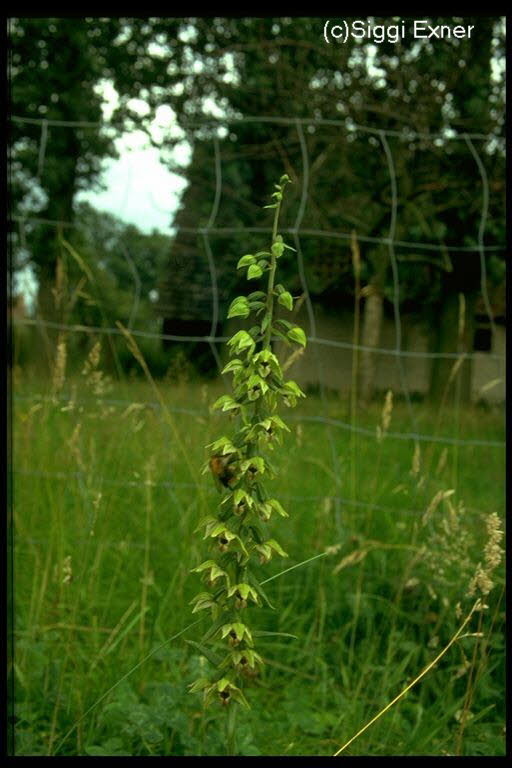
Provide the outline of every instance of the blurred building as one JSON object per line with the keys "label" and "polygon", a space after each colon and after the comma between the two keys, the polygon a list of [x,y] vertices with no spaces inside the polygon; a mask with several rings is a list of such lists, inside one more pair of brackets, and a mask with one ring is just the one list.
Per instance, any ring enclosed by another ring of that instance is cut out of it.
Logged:
{"label": "blurred building", "polygon": [[[389,312],[383,317],[378,351],[371,352],[375,365],[374,394],[392,389],[396,397],[403,393],[403,379],[411,397],[426,397],[429,391],[434,354],[430,330],[427,322],[420,320],[417,315],[401,313],[401,356],[396,355],[396,330],[393,316]],[[316,341],[309,344],[305,352],[293,365],[293,378],[304,388],[316,388],[321,382],[326,389],[346,395],[350,392],[353,357],[353,309],[342,308],[337,312],[326,310],[321,302],[313,300],[311,307],[313,311]],[[492,325],[482,298],[477,304],[471,361],[471,398],[473,402],[484,401],[490,404],[504,403],[506,394],[505,377],[506,333],[505,322],[505,287],[503,283],[491,296]],[[309,337],[313,336],[309,313],[304,305],[296,319]],[[228,336],[241,325],[233,320],[224,331]],[[286,359],[288,352],[279,349],[280,359]],[[454,355],[453,364],[458,359]]]}
{"label": "blurred building", "polygon": [[[349,311],[342,312],[337,316],[327,313],[321,304],[313,304],[315,318],[317,342],[309,345],[305,354],[293,365],[293,376],[302,387],[317,386],[321,378],[325,387],[346,394],[350,391],[353,354],[351,346],[353,338],[353,313]],[[473,403],[481,400],[491,403],[503,403],[505,399],[505,369],[506,335],[504,314],[495,315],[493,333],[488,316],[479,309],[474,337],[471,376],[471,396]],[[411,396],[428,396],[433,358],[428,326],[414,317],[402,313],[401,320],[402,339],[400,360],[407,388]],[[382,322],[379,350],[371,353],[374,358],[375,368],[374,393],[392,389],[396,396],[403,392],[402,375],[395,350],[396,346],[396,335],[394,319],[386,315]],[[308,333],[309,327],[307,313],[303,311],[299,321]],[[346,346],[336,346],[337,342]]]}

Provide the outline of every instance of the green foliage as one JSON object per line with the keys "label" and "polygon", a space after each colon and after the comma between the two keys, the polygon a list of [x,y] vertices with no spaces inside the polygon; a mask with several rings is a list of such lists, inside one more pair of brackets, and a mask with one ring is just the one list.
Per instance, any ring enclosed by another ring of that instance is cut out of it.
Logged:
{"label": "green foliage", "polygon": [[[199,589],[187,572],[201,562],[203,544],[197,534],[198,514],[212,517],[217,493],[208,478],[199,478],[207,501],[201,505],[159,409],[149,406],[155,395],[143,381],[114,381],[104,404],[80,374],[65,382],[66,401],[48,402],[50,383],[24,369],[13,375],[13,465],[15,665],[13,675],[16,755],[86,755],[89,748],[135,755],[225,755],[225,708],[201,706],[201,696],[188,693],[188,684],[212,674],[204,649],[219,656],[225,640],[200,642],[209,625],[211,607],[191,612],[191,600]],[[370,404],[358,423],[366,431],[356,442],[357,503],[348,500],[350,433],[333,428],[331,435],[339,461],[333,464],[325,426],[316,420],[323,406],[327,419],[344,419],[348,402],[328,396],[326,403],[313,395],[301,400],[287,421],[290,431],[271,492],[267,539],[276,539],[291,558],[274,557],[261,571],[260,581],[327,549],[334,553],[263,585],[264,596],[251,581],[230,579],[229,590],[247,600],[242,619],[255,643],[245,649],[260,654],[265,662],[246,695],[252,709],[242,711],[236,729],[238,754],[328,756],[359,730],[434,658],[460,625],[455,609],[465,592],[463,563],[440,574],[450,540],[454,559],[459,551],[457,528],[446,542],[440,539],[451,512],[441,505],[423,528],[420,521],[437,487],[457,489],[451,501],[465,500],[460,522],[476,545],[471,554],[473,565],[481,559],[486,530],[481,509],[505,514],[505,453],[497,447],[423,445],[420,475],[409,474],[413,451],[408,441],[386,438],[379,444],[373,435],[381,417],[381,404]],[[483,638],[467,637],[458,642],[426,678],[352,745],[349,755],[452,755],[469,675],[465,662],[477,654],[473,702],[462,745],[462,754],[504,755],[505,657],[504,568],[500,566],[482,618]],[[223,396],[223,381],[179,385],[176,381],[163,391],[179,433],[187,436],[191,463],[197,467],[204,458],[202,445],[232,436],[221,412],[209,413],[208,404]],[[436,412],[423,402],[415,405],[422,432],[464,439],[504,440],[504,422],[501,411],[449,410],[436,433]],[[359,619],[351,663],[348,659],[359,575],[363,572]],[[400,433],[410,429],[408,409],[397,401],[393,411],[393,429]],[[152,649],[199,619],[203,621],[134,669]],[[250,505],[250,494],[242,487],[224,495],[239,506]],[[363,549],[367,556],[338,571],[339,562]],[[144,632],[141,637],[142,590],[148,590]],[[147,486],[144,464],[154,458],[154,476]],[[63,565],[70,555],[73,579],[64,582]],[[425,450],[432,450],[431,472],[424,471]],[[343,497],[339,517],[334,504],[338,495]],[[279,510],[293,512],[283,525]],[[215,589],[224,588],[224,577],[218,578]],[[418,561],[422,544],[430,548]],[[467,631],[478,631],[477,621]]]}
{"label": "green foliage", "polygon": [[[136,120],[146,128],[161,104],[171,105],[183,130],[194,135],[192,162],[185,172],[172,160],[168,137],[153,140],[164,150],[169,166],[189,180],[176,221],[183,228],[206,224],[212,207],[211,138],[217,134],[223,161],[223,196],[217,218],[217,227],[250,227],[253,214],[248,199],[262,200],[272,181],[276,159],[286,156],[290,174],[301,180],[304,146],[312,169],[302,227],[357,233],[368,238],[388,238],[391,206],[390,173],[380,136],[351,129],[354,123],[404,134],[387,137],[398,191],[395,239],[432,244],[437,250],[398,249],[402,296],[437,307],[446,276],[443,250],[475,243],[482,210],[479,169],[463,137],[464,132],[504,135],[504,19],[465,17],[465,23],[475,25],[471,38],[446,40],[440,47],[406,33],[398,54],[396,44],[349,39],[343,46],[319,44],[321,29],[317,18],[279,18],[149,19],[144,27],[129,23],[132,65],[137,67],[138,80],[134,87],[152,108]],[[353,293],[349,248],[323,238],[307,237],[301,242],[310,293],[336,305]],[[504,243],[504,151],[498,141],[474,142],[488,177],[490,194],[485,243]],[[297,126],[233,121],[225,138],[204,121],[209,120],[206,103],[213,97],[229,116],[254,116],[341,119],[347,122],[346,132],[337,126],[304,126],[304,145],[297,138]],[[362,254],[368,282],[377,276],[382,261],[386,266],[383,282],[392,289],[393,283],[387,246],[367,241]],[[160,54],[140,45],[142,38],[166,44],[170,55],[164,59],[171,76],[165,84],[160,81],[163,66]],[[219,250],[233,257],[238,249],[249,250],[249,235],[242,234],[239,240],[218,237]],[[298,285],[294,260],[285,260],[279,268],[294,292]],[[127,78],[113,74],[125,104],[134,94]],[[451,132],[459,140],[410,138],[409,129],[426,136]],[[286,221],[300,193],[300,184],[284,204],[283,215]],[[467,252],[453,263],[459,279],[472,255]],[[221,271],[221,283],[234,288],[229,262]],[[428,23],[453,25],[453,18],[435,17]],[[176,246],[177,253],[186,242],[193,253],[194,245],[184,237]],[[183,141],[184,134],[177,131],[170,144]],[[388,24],[388,18],[375,16],[374,24]],[[235,49],[226,48],[226,40],[237,40]],[[168,282],[174,274],[170,261]],[[247,265],[258,267],[254,257]]]}
{"label": "green foliage", "polygon": [[[72,222],[74,195],[81,190],[88,189],[98,183],[102,169],[102,159],[117,156],[112,134],[101,127],[103,98],[98,86],[108,75],[108,58],[120,29],[120,20],[89,18],[12,18],[9,25],[10,61],[10,106],[13,114],[28,119],[56,121],[75,121],[91,125],[73,129],[49,124],[44,139],[39,124],[13,122],[10,131],[10,146],[12,166],[10,177],[13,210],[17,214],[36,215],[55,221]],[[31,258],[38,280],[53,282],[58,250],[54,227],[39,225],[31,237]],[[44,165],[41,165],[41,146],[44,141]]]}
{"label": "green foliage", "polygon": [[[10,108],[13,114],[30,122],[13,122],[10,127],[10,193],[12,210],[15,215],[36,216],[55,222],[74,223],[76,209],[76,193],[100,186],[104,160],[118,155],[114,139],[124,129],[133,126],[126,103],[119,105],[107,129],[102,107],[105,101],[104,89],[115,73],[128,89],[141,84],[135,68],[130,68],[132,45],[126,43],[126,34],[138,36],[137,56],[150,41],[144,38],[144,24],[139,20],[107,18],[13,18],[9,20],[9,65]],[[54,306],[43,297],[53,287],[60,250],[58,229],[51,224],[25,222],[25,235],[21,240],[17,225],[11,224],[13,241],[18,248],[26,241],[32,265],[39,284],[39,308],[46,317],[56,320]],[[122,251],[118,251],[116,281],[133,283],[133,276],[123,259]],[[134,227],[129,234],[137,252],[141,244]],[[157,278],[153,274],[150,289],[156,289]],[[157,73],[153,64],[153,82],[158,82]],[[141,273],[145,271],[145,260],[140,260]],[[39,123],[44,119],[50,122],[44,127]]]}
{"label": "green foliage", "polygon": [[280,302],[291,311],[293,297],[280,285],[274,288],[277,262],[287,246],[277,231],[280,206],[288,176],[283,175],[275,193],[276,203],[270,207],[276,209],[270,253],[245,254],[238,262],[238,269],[247,268],[247,280],[268,275],[267,292],[259,291],[234,299],[228,311],[228,317],[253,315],[258,322],[249,331],[240,330],[227,342],[233,358],[223,370],[233,374],[233,395],[223,395],[214,402],[212,409],[230,413],[239,420],[239,428],[231,438],[224,436],[210,445],[210,460],[207,465],[227,489],[215,515],[209,515],[200,522],[199,528],[204,530],[204,539],[214,539],[217,560],[208,559],[193,570],[202,574],[210,591],[198,593],[193,600],[194,611],[210,610],[213,623],[212,631],[207,632],[208,641],[218,648],[221,640],[228,654],[218,658],[205,648],[204,654],[215,666],[213,677],[201,677],[191,687],[191,692],[203,691],[206,705],[216,698],[226,707],[232,700],[245,707],[249,707],[241,686],[256,675],[264,660],[254,649],[254,639],[246,617],[249,602],[260,606],[267,601],[254,568],[255,556],[264,565],[275,556],[288,557],[277,540],[268,537],[265,527],[274,512],[282,516],[288,516],[276,499],[271,499],[264,483],[266,477],[275,475],[268,454],[280,440],[281,432],[289,429],[277,414],[279,400],[291,405],[304,394],[295,382],[284,380],[280,364],[271,349],[271,336],[276,333],[289,344],[306,345],[306,335],[298,326],[291,326],[285,335],[278,330],[279,321],[274,319],[275,298],[289,297]]}
{"label": "green foliage", "polygon": [[[378,121],[375,127],[404,133],[404,138],[388,137],[398,192],[395,239],[430,243],[440,251],[399,250],[401,295],[425,307],[432,304],[437,319],[444,294],[463,290],[466,272],[471,273],[473,290],[479,267],[478,253],[450,254],[451,246],[475,244],[482,210],[479,169],[463,137],[465,132],[504,134],[504,69],[500,67],[506,37],[501,17],[465,19],[476,26],[472,38],[437,45],[405,35],[398,60],[396,46],[383,41],[369,57],[368,41],[349,40],[344,46],[320,45],[317,18],[238,19],[221,17],[213,19],[12,19],[10,28],[12,110],[32,118],[97,121],[101,119],[101,84],[110,79],[121,97],[111,126],[142,127],[149,132],[158,107],[173,108],[178,125],[194,137],[192,163],[185,173],[173,160],[172,149],[185,138],[183,132],[150,137],[172,169],[185,175],[189,184],[175,223],[181,228],[207,224],[211,210],[211,139],[215,130],[202,123],[209,98],[222,105],[227,115],[282,117],[335,117],[348,120],[343,139],[337,126],[304,129],[305,146],[312,168],[302,227],[349,232],[353,228],[368,238],[388,237],[391,198],[389,170],[379,137],[351,130],[351,124]],[[49,126],[43,175],[38,179],[40,125],[12,124],[12,197],[16,207],[54,219],[72,220],[75,192],[97,182],[102,159],[114,153],[113,135],[93,126],[75,131]],[[301,174],[303,146],[297,140],[297,126],[263,125],[249,122],[231,125],[228,137],[220,138],[223,163],[223,194],[216,226],[247,228],[253,216],[250,199],[262,200],[272,179],[276,158],[285,156],[290,174]],[[309,291],[335,306],[353,292],[349,251],[336,242],[304,237],[302,247]],[[498,142],[474,142],[489,181],[489,202],[485,233],[487,245],[504,242],[504,154]],[[367,241],[362,254],[365,280],[382,282],[388,299],[394,292],[386,247]],[[218,270],[220,308],[238,285],[228,257],[249,245],[245,233],[238,242],[219,236],[215,246],[227,257]],[[31,253],[39,274],[52,282],[56,253],[52,228],[38,227]],[[176,258],[190,247],[185,260],[198,259],[196,239],[180,234],[173,248],[165,282],[171,285],[176,275]],[[409,141],[407,127],[423,134],[454,132],[460,140]],[[299,288],[294,261],[284,254],[280,269],[294,293]],[[248,265],[251,279],[258,280],[264,270],[256,253]],[[489,282],[500,281],[505,257],[498,253],[499,268],[488,270]],[[299,185],[283,211],[286,219],[301,189]],[[39,186],[45,200],[36,205],[29,197]],[[139,115],[133,101],[143,99],[149,107]],[[237,40],[235,52],[226,50],[226,39]],[[437,18],[434,23],[453,24],[453,19]],[[243,151],[232,153],[232,140]],[[453,275],[445,269],[451,258]],[[277,190],[270,205],[277,205]]]}

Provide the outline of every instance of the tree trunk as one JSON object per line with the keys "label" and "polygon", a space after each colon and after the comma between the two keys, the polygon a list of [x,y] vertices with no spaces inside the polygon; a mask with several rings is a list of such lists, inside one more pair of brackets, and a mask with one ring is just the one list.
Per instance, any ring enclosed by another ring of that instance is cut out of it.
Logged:
{"label": "tree trunk", "polygon": [[[364,306],[364,317],[363,321],[362,346],[374,348],[379,347],[383,314],[383,294],[376,286],[371,285],[372,291],[367,297]],[[367,405],[373,398],[376,367],[376,360],[375,353],[366,349],[360,351],[360,371],[359,396],[361,405]]]}
{"label": "tree trunk", "polygon": [[[363,313],[363,327],[361,343],[363,347],[377,348],[380,342],[383,316],[383,292],[388,264],[388,255],[381,255],[373,258],[374,273],[367,288],[367,292]],[[359,360],[359,383],[358,388],[360,405],[365,406],[371,401],[374,391],[377,358],[375,353],[369,350],[361,350]]]}
{"label": "tree trunk", "polygon": [[59,318],[56,309],[56,305],[54,291],[56,282],[54,269],[46,269],[38,275],[39,282],[37,294],[36,319],[43,322],[38,323],[36,332],[40,342],[38,347],[35,351],[35,359],[37,367],[41,366],[46,373],[52,371],[57,341],[59,330],[45,325],[45,321],[51,321],[58,322]]}
{"label": "tree trunk", "polygon": [[[445,291],[438,316],[438,325],[433,338],[435,345],[434,350],[441,353],[458,353],[461,357],[464,352],[471,353],[473,345],[474,325],[474,319],[477,296],[475,292],[465,295],[464,299],[465,307],[463,329],[460,328],[460,294]],[[466,405],[471,402],[472,364],[472,358],[466,359],[461,363],[457,363],[458,358],[451,358],[436,357],[433,361],[431,372],[430,387],[430,398],[433,403],[440,403],[446,393],[447,402],[452,400],[456,389],[456,378],[459,378],[459,395],[461,403]],[[453,369],[456,364],[458,369]]]}
{"label": "tree trunk", "polygon": [[[36,273],[39,285],[37,303],[38,314],[41,319],[62,322],[62,314],[61,309],[66,299],[65,295],[56,301],[53,293],[57,280],[57,266],[62,247],[59,242],[61,233],[67,240],[72,235],[72,231],[67,227],[60,227],[55,224],[40,224],[32,239],[32,246],[34,261],[36,265]],[[71,133],[66,144],[66,153],[65,172],[44,190],[48,196],[48,202],[44,210],[40,213],[40,217],[55,222],[72,223],[74,218],[73,202],[77,188],[77,166],[80,155],[80,147],[76,139]]]}

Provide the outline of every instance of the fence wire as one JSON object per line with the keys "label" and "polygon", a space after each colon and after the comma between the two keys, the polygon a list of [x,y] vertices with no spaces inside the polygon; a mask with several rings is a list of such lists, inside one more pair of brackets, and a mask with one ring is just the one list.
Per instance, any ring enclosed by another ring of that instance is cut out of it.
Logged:
{"label": "fence wire", "polygon": [[[400,306],[400,286],[399,263],[403,258],[397,249],[411,249],[428,252],[439,251],[439,246],[432,243],[396,240],[398,201],[398,185],[394,159],[388,137],[431,142],[465,141],[478,169],[482,192],[482,202],[478,232],[474,245],[449,246],[452,252],[478,253],[480,257],[480,280],[481,294],[494,338],[496,328],[489,296],[486,258],[491,254],[504,251],[504,245],[486,245],[484,240],[489,216],[489,181],[484,164],[474,142],[503,141],[502,137],[489,134],[464,133],[456,135],[419,133],[405,128],[401,131],[387,130],[343,120],[254,117],[228,117],[220,119],[206,119],[201,123],[189,120],[184,124],[187,129],[209,125],[215,128],[232,124],[257,122],[294,126],[297,132],[302,162],[302,187],[294,227],[280,228],[281,232],[292,236],[297,255],[298,274],[304,296],[309,326],[308,342],[312,345],[317,366],[321,411],[317,416],[289,416],[291,421],[322,424],[325,428],[330,452],[333,475],[336,479],[336,493],[332,496],[307,496],[288,497],[294,501],[309,502],[330,499],[335,505],[337,524],[341,526],[341,513],[344,506],[367,507],[384,511],[397,511],[420,515],[422,511],[382,506],[356,499],[343,498],[339,473],[339,459],[333,430],[342,430],[375,439],[375,430],[329,417],[324,363],[319,354],[319,346],[395,357],[412,430],[405,432],[386,431],[386,439],[433,443],[455,446],[472,446],[504,449],[505,442],[501,441],[456,438],[422,433],[418,428],[403,362],[405,358],[444,359],[460,359],[460,353],[419,351],[402,349],[402,320]],[[302,227],[308,201],[310,161],[304,129],[306,127],[334,126],[347,131],[373,134],[380,141],[389,177],[391,202],[388,237],[358,236],[359,242],[384,245],[388,249],[393,281],[393,310],[395,333],[395,348],[373,347],[318,336],[318,326],[307,280],[301,243],[303,238],[311,237],[350,241],[352,233]],[[223,186],[221,146],[218,135],[212,136],[213,158],[214,195],[206,227],[180,227],[174,231],[201,236],[209,271],[212,300],[210,333],[206,336],[180,335],[145,331],[134,327],[140,301],[141,283],[136,266],[127,249],[123,248],[123,254],[133,277],[135,295],[127,326],[134,337],[172,341],[208,344],[220,371],[221,362],[217,347],[229,338],[218,334],[220,310],[217,269],[210,239],[212,235],[271,234],[270,227],[216,227]],[[79,121],[66,121],[10,116],[14,123],[39,125],[41,129],[38,159],[38,177],[42,178],[48,146],[48,126],[68,129],[97,128],[104,124]],[[50,328],[75,333],[120,335],[122,331],[113,327],[61,323],[26,317],[14,319],[15,324]],[[10,218],[18,224],[22,246],[26,247],[26,224],[45,226],[71,228],[81,226],[73,222],[48,219],[34,215],[14,215]],[[28,471],[14,469],[16,475],[62,479],[75,477],[83,483],[83,473]],[[203,418],[209,414],[196,409],[169,407],[170,412]],[[145,484],[132,480],[112,481],[102,478],[101,483],[137,488]],[[163,488],[197,487],[191,484],[171,480],[153,484]],[[128,406],[133,401],[125,400],[101,399],[105,405]],[[505,355],[486,353],[486,358],[495,360],[499,371]],[[16,402],[24,399],[45,400],[43,395],[15,396]],[[147,401],[142,404],[159,411],[160,403]],[[467,352],[465,359],[477,359],[481,353]],[[121,214],[127,201],[128,189],[121,208]],[[81,399],[73,402],[85,404],[89,401]],[[70,401],[70,396],[58,399]]]}
{"label": "fence wire", "polygon": [[[506,444],[504,441],[498,441],[475,439],[466,439],[412,432],[397,432],[386,430],[386,439],[407,440],[435,443],[446,445],[469,446],[504,448]],[[291,413],[287,417],[287,421],[303,423],[319,423],[329,426],[334,426],[346,431],[354,431],[358,433],[375,439],[377,430],[361,427],[356,427],[349,423],[342,420],[328,417],[323,415],[317,416],[299,415]],[[129,407],[134,401],[127,399],[89,398],[74,398],[70,396],[57,395],[57,399],[68,404],[72,402],[76,405],[89,405],[100,402],[107,406],[114,406]],[[167,405],[167,410],[171,413],[177,413],[202,418],[209,418],[209,412],[200,410]],[[34,394],[29,396],[14,395],[14,401],[21,401],[26,400],[44,402],[53,402],[55,397],[39,394]],[[161,411],[162,405],[156,401],[150,401],[144,400],[139,405]]]}

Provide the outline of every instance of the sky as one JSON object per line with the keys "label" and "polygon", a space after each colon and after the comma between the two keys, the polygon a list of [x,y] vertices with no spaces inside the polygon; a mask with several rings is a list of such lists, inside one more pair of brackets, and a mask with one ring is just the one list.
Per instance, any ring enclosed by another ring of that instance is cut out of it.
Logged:
{"label": "sky", "polygon": [[111,213],[127,223],[132,223],[145,232],[157,229],[168,234],[172,233],[171,225],[183,185],[181,178],[171,172],[160,162],[158,149],[148,146],[147,137],[139,131],[125,136],[117,142],[120,156],[117,160],[106,161],[103,177],[105,190],[81,192],[77,197],[77,201],[86,201],[99,210]]}
{"label": "sky", "polygon": [[[95,191],[81,191],[76,198],[76,202],[86,201],[98,210],[110,213],[127,223],[135,224],[142,232],[149,233],[155,229],[165,234],[173,234],[172,223],[185,183],[182,177],[169,171],[160,160],[159,151],[151,145],[148,137],[143,131],[134,131],[122,135],[116,142],[119,158],[105,160],[103,165],[102,182],[103,189]],[[28,267],[16,276],[16,290],[20,290],[25,296],[28,311],[33,308],[37,287],[32,268]],[[164,107],[159,110],[152,127],[152,134],[159,138],[165,137],[165,131],[171,130],[176,121],[172,109]],[[117,100],[117,94],[107,82],[100,86],[104,97],[103,111],[105,119],[109,119]],[[174,158],[185,167],[190,159],[190,147],[185,143],[177,146],[173,153]],[[145,105],[141,103],[140,107],[142,111]]]}
{"label": "sky", "polygon": [[[182,177],[169,171],[159,159],[159,151],[151,145],[148,136],[140,130],[122,135],[116,142],[120,157],[104,161],[102,178],[104,190],[84,191],[77,195],[77,201],[87,201],[98,210],[110,213],[127,223],[135,224],[142,232],[149,233],[154,229],[167,234],[172,234],[172,223],[185,183]],[[166,133],[175,131],[176,115],[170,107],[162,106],[157,111],[151,130],[154,137],[165,142]],[[97,86],[103,98],[103,116],[107,122],[118,102],[118,95],[110,82],[104,81]],[[25,294],[29,307],[35,297],[36,283],[32,271],[29,267],[16,277],[17,288]],[[190,147],[184,142],[176,147],[173,153],[174,158],[185,167],[190,159]],[[208,112],[215,116],[222,116],[222,110],[210,99],[206,107]],[[132,99],[129,105],[143,113],[149,108],[142,100]],[[498,77],[500,67],[504,66],[504,61],[492,60],[493,76]],[[370,60],[376,51],[369,49]]]}
{"label": "sky", "polygon": [[[158,149],[150,146],[148,137],[140,130],[124,135],[117,141],[120,157],[116,160],[105,160],[103,178],[105,186],[104,191],[86,191],[77,196],[77,201],[85,200],[99,210],[111,213],[128,223],[132,223],[148,234],[153,228],[168,234],[172,233],[171,225],[184,185],[182,178],[172,173],[160,162]],[[176,125],[176,115],[170,107],[162,106],[157,111],[152,128],[152,134],[165,139],[165,133]],[[103,98],[103,118],[108,121],[118,102],[118,96],[110,81],[103,81],[97,86]],[[190,156],[188,145],[181,145],[174,152],[175,158],[186,166]],[[147,110],[147,104],[139,99],[132,99],[129,105],[144,114]],[[216,116],[222,116],[222,111],[209,98],[206,111]],[[375,46],[369,46],[369,68],[379,74],[372,62],[376,52]],[[493,76],[497,77],[504,62],[496,59],[492,61]]]}
{"label": "sky", "polygon": [[[133,131],[120,137],[115,143],[120,155],[118,159],[105,161],[103,174],[104,190],[81,192],[76,201],[85,200],[99,210],[111,213],[128,223],[134,224],[147,234],[155,229],[168,234],[172,234],[171,223],[185,184],[181,177],[170,172],[160,161],[158,149],[151,146],[148,136],[142,131]],[[176,115],[170,107],[163,106],[158,108],[150,130],[156,140],[165,140],[166,133],[171,132],[176,123]],[[118,95],[110,82],[104,81],[97,87],[104,99],[102,107],[104,119],[108,121],[118,102]],[[179,145],[172,154],[181,163],[186,165],[190,158],[189,148],[185,145]],[[147,104],[139,99],[131,99],[129,106],[143,114],[148,110]]]}

